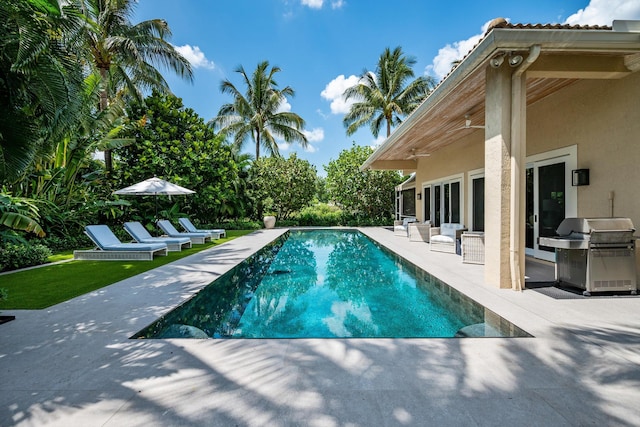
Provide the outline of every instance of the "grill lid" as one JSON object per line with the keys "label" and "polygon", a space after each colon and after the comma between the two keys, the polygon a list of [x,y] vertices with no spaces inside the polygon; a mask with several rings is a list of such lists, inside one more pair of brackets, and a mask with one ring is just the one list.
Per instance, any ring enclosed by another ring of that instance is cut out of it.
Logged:
{"label": "grill lid", "polygon": [[565,218],[560,224],[556,231],[559,236],[576,235],[573,233],[590,234],[593,232],[624,232],[631,233],[636,232],[632,222],[629,218]]}

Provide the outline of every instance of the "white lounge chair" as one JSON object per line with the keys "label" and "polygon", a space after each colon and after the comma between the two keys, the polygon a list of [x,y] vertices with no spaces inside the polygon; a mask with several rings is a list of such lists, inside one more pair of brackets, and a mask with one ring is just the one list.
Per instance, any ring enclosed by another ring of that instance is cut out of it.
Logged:
{"label": "white lounge chair", "polygon": [[462,233],[468,230],[462,224],[456,223],[444,223],[437,227],[430,227],[430,250],[435,251],[452,253],[456,254],[456,247],[457,243],[461,238]]}
{"label": "white lounge chair", "polygon": [[168,246],[168,251],[180,251],[184,248],[192,248],[192,243],[190,237],[153,237],[140,222],[124,222],[124,229],[139,243],[164,243]]}
{"label": "white lounge chair", "polygon": [[413,222],[417,222],[417,218],[413,217],[405,217],[403,220],[394,222],[394,234],[397,235],[401,236],[408,237],[408,225]]}
{"label": "white lounge chair", "polygon": [[85,233],[94,243],[97,249],[91,250],[80,250],[74,251],[74,259],[79,260],[152,260],[154,254],[167,255],[168,249],[166,243],[122,243],[106,225],[89,225],[85,227]]}
{"label": "white lounge chair", "polygon": [[157,223],[158,227],[169,237],[186,237],[190,238],[191,242],[195,244],[202,244],[215,238],[219,238],[219,234],[205,233],[182,233],[176,230],[169,220],[158,220]]}
{"label": "white lounge chair", "polygon": [[208,230],[198,229],[193,225],[189,218],[183,217],[185,218],[179,218],[179,222],[180,224],[186,232],[206,232],[214,234],[218,234],[221,237],[226,237],[226,231],[223,229],[212,229]]}

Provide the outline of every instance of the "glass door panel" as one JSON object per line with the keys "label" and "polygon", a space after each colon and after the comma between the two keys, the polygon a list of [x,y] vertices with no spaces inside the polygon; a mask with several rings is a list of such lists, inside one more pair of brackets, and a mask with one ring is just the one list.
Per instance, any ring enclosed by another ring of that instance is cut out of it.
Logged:
{"label": "glass door panel", "polygon": [[425,221],[429,220],[433,221],[433,219],[431,215],[431,187],[424,187],[423,190],[423,194],[424,208],[423,213],[424,215],[423,220]]}
{"label": "glass door panel", "polygon": [[[560,224],[565,218],[565,162],[538,167],[538,203],[540,215],[539,233],[538,237],[547,237],[556,235],[556,230]],[[554,248],[539,245],[539,249],[550,252],[554,252]]]}
{"label": "glass door panel", "polygon": [[432,188],[434,188],[434,216],[433,218],[435,227],[439,227],[441,223],[442,203],[442,185],[437,185]]}
{"label": "glass door panel", "polygon": [[473,231],[484,231],[484,178],[475,178],[472,182],[472,223]]}

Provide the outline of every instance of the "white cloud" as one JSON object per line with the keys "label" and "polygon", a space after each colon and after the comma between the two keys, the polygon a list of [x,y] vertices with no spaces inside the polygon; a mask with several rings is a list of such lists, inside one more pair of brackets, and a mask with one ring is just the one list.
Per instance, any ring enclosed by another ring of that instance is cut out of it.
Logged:
{"label": "white cloud", "polygon": [[373,144],[369,146],[375,150],[387,139],[385,132],[385,135],[379,134],[379,136],[371,143]]}
{"label": "white cloud", "polygon": [[291,144],[286,142],[282,140],[277,140],[276,142],[280,151],[287,151],[290,149],[291,145]]}
{"label": "white cloud", "polygon": [[291,106],[291,105],[285,98],[281,103],[276,111],[277,113],[282,112],[290,112],[292,107]]}
{"label": "white cloud", "polygon": [[194,68],[214,69],[215,65],[213,61],[208,60],[198,46],[193,46],[187,45],[181,46],[174,46],[177,51],[189,61]]}
{"label": "white cloud", "polygon": [[301,4],[305,6],[307,6],[313,9],[321,9],[323,5],[324,0],[301,0]]}
{"label": "white cloud", "polygon": [[440,80],[450,72],[453,66],[453,62],[461,59],[478,43],[485,33],[490,21],[487,21],[482,27],[481,33],[472,36],[467,39],[448,44],[439,50],[438,54],[433,60],[432,65],[427,66],[425,70],[425,74],[434,75],[436,80]]}
{"label": "white cloud", "polygon": [[315,128],[310,131],[304,130],[302,132],[306,137],[309,142],[318,142],[323,140],[324,138],[324,130],[321,128]]}
{"label": "white cloud", "polygon": [[352,100],[345,100],[343,94],[346,89],[358,83],[359,77],[352,75],[347,78],[343,75],[339,75],[325,86],[325,88],[321,93],[321,97],[331,102],[330,106],[332,114],[344,114],[348,112],[351,106],[356,101]]}
{"label": "white cloud", "polygon": [[631,20],[635,20],[640,19],[640,2],[637,0],[592,0],[585,8],[580,10],[566,19],[565,23],[572,25],[611,25],[614,19]]}
{"label": "white cloud", "polygon": [[342,8],[345,4],[344,0],[333,0],[331,4],[332,9],[337,9]]}

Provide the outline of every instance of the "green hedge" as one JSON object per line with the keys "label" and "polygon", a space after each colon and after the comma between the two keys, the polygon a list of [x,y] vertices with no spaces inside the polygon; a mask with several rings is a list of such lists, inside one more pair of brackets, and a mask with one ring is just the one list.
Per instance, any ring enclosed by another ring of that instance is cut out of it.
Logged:
{"label": "green hedge", "polygon": [[39,244],[8,244],[1,248],[0,249],[0,271],[7,271],[43,264],[47,262],[47,258],[52,255],[51,250],[46,246]]}
{"label": "green hedge", "polygon": [[53,253],[57,253],[61,252],[89,247],[93,245],[93,244],[87,235],[81,234],[82,235],[61,237],[57,236],[50,236],[40,239],[31,241],[32,244],[40,244],[49,248]]}

